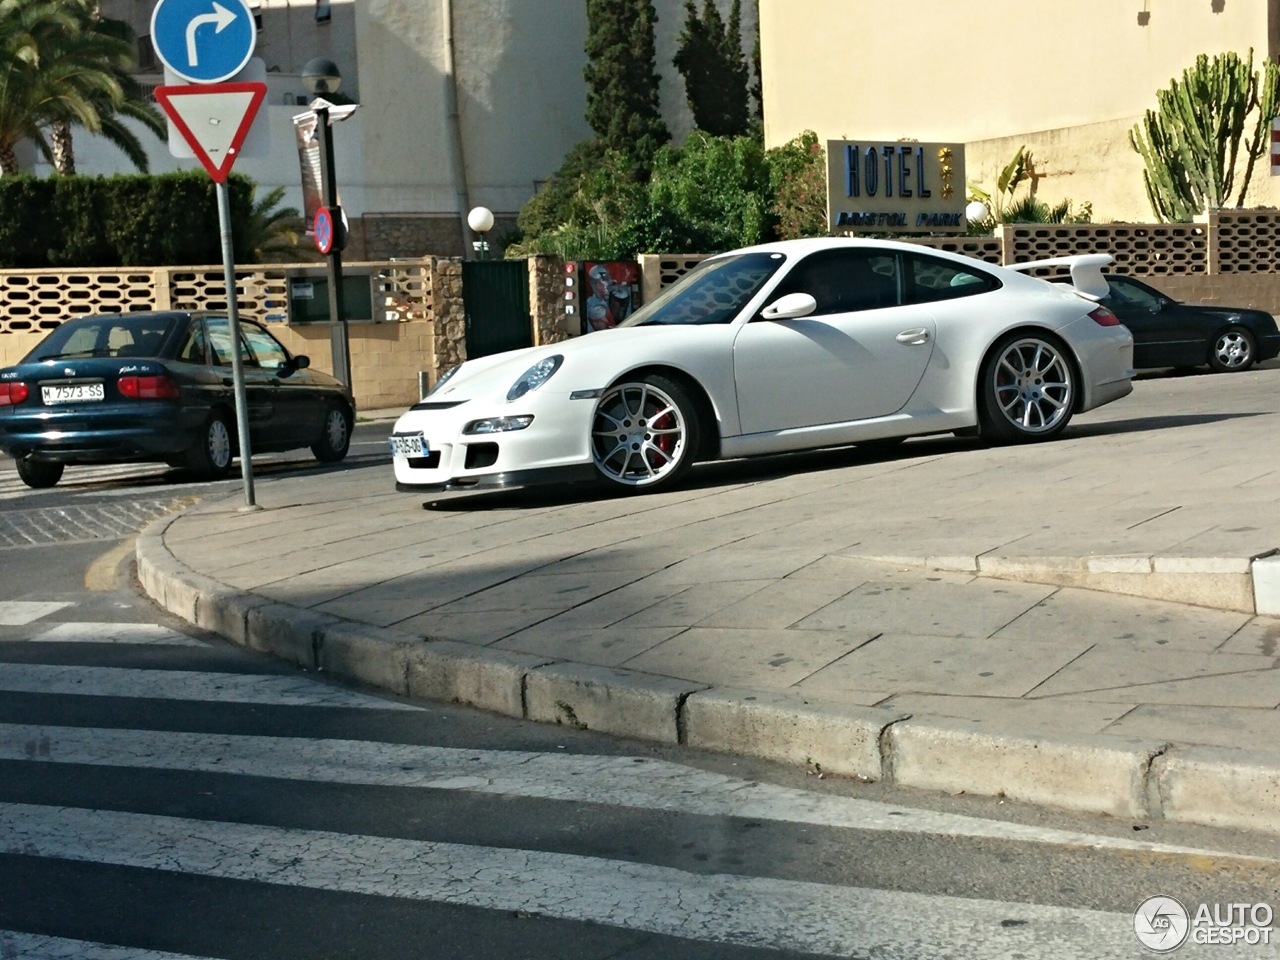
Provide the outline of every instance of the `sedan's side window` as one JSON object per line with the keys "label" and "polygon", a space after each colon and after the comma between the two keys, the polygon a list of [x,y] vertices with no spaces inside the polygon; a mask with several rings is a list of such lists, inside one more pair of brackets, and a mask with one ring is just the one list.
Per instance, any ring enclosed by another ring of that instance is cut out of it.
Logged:
{"label": "sedan's side window", "polygon": [[242,331],[254,363],[260,367],[271,369],[288,361],[288,356],[285,350],[271,335],[261,328],[247,323],[242,326]]}
{"label": "sedan's side window", "polygon": [[1143,288],[1131,282],[1115,277],[1108,277],[1110,292],[1107,299],[1115,303],[1116,307],[1134,311],[1157,312],[1160,308],[1160,302],[1157,297]]}
{"label": "sedan's side window", "polygon": [[1000,288],[1000,283],[994,277],[979,270],[969,269],[959,264],[939,258],[916,255],[906,257],[911,267],[911,303],[928,303],[985,293]]}
{"label": "sedan's side window", "polygon": [[207,364],[206,349],[206,343],[203,324],[200,320],[193,320],[187,334],[186,339],[178,357],[181,362],[202,365]]}
{"label": "sedan's side window", "polygon": [[[207,337],[211,355],[211,364],[229,367],[233,365],[230,330],[228,321],[224,319],[209,319],[205,321],[207,332]],[[249,353],[242,334],[241,339],[241,352],[242,362],[246,365],[253,365],[252,357]]]}
{"label": "sedan's side window", "polygon": [[852,249],[836,249],[812,254],[799,263],[783,281],[776,293],[776,297],[793,293],[809,293],[817,302],[817,308],[811,316],[820,316],[896,306],[902,303],[901,274],[897,255],[873,251]]}

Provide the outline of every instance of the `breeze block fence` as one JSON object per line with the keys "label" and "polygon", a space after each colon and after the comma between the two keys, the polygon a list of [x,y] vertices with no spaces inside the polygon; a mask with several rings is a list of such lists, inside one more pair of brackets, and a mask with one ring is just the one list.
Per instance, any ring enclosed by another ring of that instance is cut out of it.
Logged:
{"label": "breeze block fence", "polygon": [[[1143,278],[1175,299],[1260,309],[1280,315],[1280,210],[1232,210],[1212,213],[1202,222],[1182,224],[1006,224],[990,237],[949,236],[903,240],[1004,265],[1078,254],[1112,253],[1115,272]],[[420,371],[430,383],[467,356],[461,261],[455,258],[429,258],[346,263],[346,272],[370,275],[373,321],[350,323],[352,369],[358,408],[371,409],[404,406],[418,400]],[[219,311],[227,309],[221,267],[0,270],[0,366],[15,363],[52,329],[70,318],[102,312],[178,309]],[[290,323],[287,302],[290,280],[321,277],[323,269],[311,264],[258,265],[237,271],[238,305],[243,317],[265,322],[291,351],[310,355],[317,369],[330,371],[329,325]],[[564,340],[579,334],[581,318],[567,311],[564,261],[539,255],[528,260],[532,338],[536,345]],[[708,255],[698,254],[644,254],[639,259],[644,302],[685,275]]]}

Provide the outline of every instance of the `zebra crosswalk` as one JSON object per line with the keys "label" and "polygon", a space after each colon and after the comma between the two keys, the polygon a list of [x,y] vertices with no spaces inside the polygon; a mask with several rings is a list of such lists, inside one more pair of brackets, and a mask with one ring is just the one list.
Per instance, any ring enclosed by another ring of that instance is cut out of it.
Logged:
{"label": "zebra crosswalk", "polygon": [[[1181,882],[1208,862],[1239,887],[1253,876],[1274,877],[1277,863],[1265,857],[1148,840],[1135,833],[1075,830],[926,809],[696,767],[585,733],[499,721],[456,709],[400,701],[334,685],[226,646],[154,625],[44,620],[56,607],[0,638],[0,960],[227,960],[360,957],[873,957],[883,960],[1140,957],[1127,885],[1163,868]],[[967,859],[1015,871],[1007,880],[954,881]],[[1254,948],[1249,957],[1278,957],[1273,948]]]}

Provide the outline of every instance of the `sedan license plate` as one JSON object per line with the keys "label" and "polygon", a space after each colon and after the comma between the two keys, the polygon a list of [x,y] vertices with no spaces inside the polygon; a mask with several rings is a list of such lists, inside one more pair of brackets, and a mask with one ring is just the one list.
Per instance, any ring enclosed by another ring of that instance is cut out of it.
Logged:
{"label": "sedan license plate", "polygon": [[429,452],[429,446],[422,434],[415,434],[411,435],[393,435],[389,440],[393,456],[411,458],[420,458],[426,456]]}
{"label": "sedan license plate", "polygon": [[42,395],[43,403],[47,405],[57,404],[101,401],[105,399],[104,385],[100,383],[84,383],[68,385],[46,385],[42,387]]}

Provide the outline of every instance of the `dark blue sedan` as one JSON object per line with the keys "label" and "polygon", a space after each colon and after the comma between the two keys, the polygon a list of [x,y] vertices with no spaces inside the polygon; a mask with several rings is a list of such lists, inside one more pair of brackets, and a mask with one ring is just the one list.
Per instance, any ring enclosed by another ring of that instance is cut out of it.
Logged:
{"label": "dark blue sedan", "polygon": [[[92,316],[70,321],[57,328],[17,365],[0,369],[0,450],[15,458],[19,475],[28,486],[39,488],[56,485],[68,464],[105,464],[157,461],[184,468],[203,480],[227,475],[237,451],[229,323],[225,317],[176,312]],[[347,456],[354,416],[352,397],[335,378],[310,369],[307,356],[293,356],[264,328],[252,322],[240,323],[251,446],[255,454],[309,446],[319,461],[336,462]]]}

